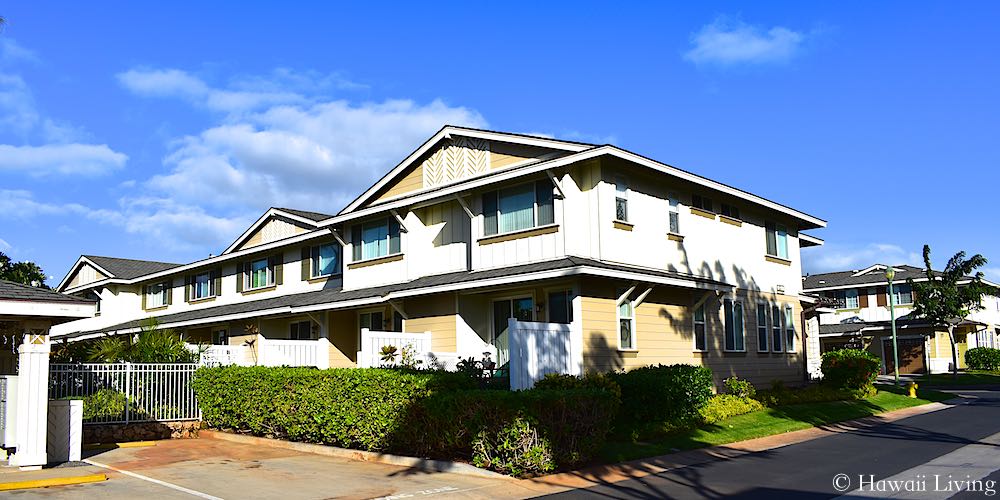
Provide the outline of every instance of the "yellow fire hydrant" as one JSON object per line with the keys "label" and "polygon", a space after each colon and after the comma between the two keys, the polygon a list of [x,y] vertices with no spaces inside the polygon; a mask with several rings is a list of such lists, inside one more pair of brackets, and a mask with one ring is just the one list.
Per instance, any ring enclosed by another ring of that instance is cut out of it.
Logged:
{"label": "yellow fire hydrant", "polygon": [[916,389],[917,391],[918,385],[913,381],[909,381],[907,385],[908,392],[908,396],[911,398],[917,398]]}

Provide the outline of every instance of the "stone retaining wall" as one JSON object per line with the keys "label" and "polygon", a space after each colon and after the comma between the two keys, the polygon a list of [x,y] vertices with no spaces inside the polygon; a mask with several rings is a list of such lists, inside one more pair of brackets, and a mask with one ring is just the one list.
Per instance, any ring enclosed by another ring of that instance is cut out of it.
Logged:
{"label": "stone retaining wall", "polygon": [[197,438],[201,425],[201,421],[177,421],[175,422],[140,422],[124,424],[87,424],[83,426],[83,440],[84,444],[99,443],[108,443],[151,440]]}

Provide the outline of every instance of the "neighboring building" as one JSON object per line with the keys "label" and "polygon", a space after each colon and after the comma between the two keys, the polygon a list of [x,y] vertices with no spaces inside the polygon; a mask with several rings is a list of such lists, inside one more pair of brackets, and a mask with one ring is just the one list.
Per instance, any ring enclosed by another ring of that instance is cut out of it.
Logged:
{"label": "neighboring building", "polygon": [[30,286],[5,280],[0,280],[0,375],[16,375],[18,351],[25,341],[25,335],[38,337],[36,344],[44,344],[47,349],[49,332],[52,325],[93,317],[95,309],[94,301],[65,295],[54,291]]}
{"label": "neighboring building", "polygon": [[[883,373],[893,373],[893,362],[888,288],[885,265],[874,265],[864,269],[811,275],[803,277],[803,288],[805,292],[823,297],[827,303],[832,304],[826,313],[820,315],[819,328],[822,352],[846,347],[866,349],[883,359]],[[931,327],[926,321],[910,317],[916,297],[907,280],[911,279],[915,282],[928,281],[923,270],[912,265],[894,266],[893,302],[897,321],[897,341],[900,363],[900,373],[948,372],[952,365],[951,342],[945,329]],[[964,353],[970,348],[979,346],[1000,347],[1000,298],[988,295],[983,301],[981,310],[973,313],[956,331],[956,342],[959,352],[959,368],[964,368]]]}
{"label": "neighboring building", "polygon": [[315,347],[311,363],[320,366],[356,366],[364,349],[361,329],[430,334],[430,352],[467,356],[493,351],[504,362],[507,319],[570,324],[572,347],[558,346],[583,370],[612,370],[658,363],[692,363],[710,366],[720,379],[735,374],[765,385],[775,379],[796,383],[804,378],[802,300],[800,248],[823,243],[799,231],[825,227],[825,221],[783,205],[609,145],[604,146],[446,126],[335,216],[273,207],[218,256],[183,265],[82,256],[57,289],[65,293],[100,298],[100,317],[60,327],[62,337],[85,338],[109,332],[135,332],[138,319],[153,316],[195,341],[249,347],[257,357],[270,348],[289,351],[303,342]]}

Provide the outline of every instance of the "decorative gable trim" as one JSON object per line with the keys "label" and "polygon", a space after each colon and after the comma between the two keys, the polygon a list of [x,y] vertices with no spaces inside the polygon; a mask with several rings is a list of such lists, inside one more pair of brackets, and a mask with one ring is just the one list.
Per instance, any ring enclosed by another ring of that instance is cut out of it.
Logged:
{"label": "decorative gable trim", "polygon": [[[286,219],[299,223],[303,228],[314,229],[318,227],[317,222],[276,208],[271,208],[266,212],[228,247],[223,251],[221,255],[225,255],[233,252],[242,249],[244,244],[267,223],[280,217]],[[262,242],[265,243],[270,243],[274,241],[278,241],[285,238],[280,236],[279,238]],[[290,237],[295,235],[285,236]]]}

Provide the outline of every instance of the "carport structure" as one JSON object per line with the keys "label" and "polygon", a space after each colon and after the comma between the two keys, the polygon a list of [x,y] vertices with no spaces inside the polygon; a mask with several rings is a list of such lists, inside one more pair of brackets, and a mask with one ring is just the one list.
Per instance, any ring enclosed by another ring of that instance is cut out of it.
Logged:
{"label": "carport structure", "polygon": [[0,279],[0,375],[0,447],[9,452],[14,451],[7,464],[24,468],[39,467],[47,463],[46,443],[50,340],[48,331],[52,325],[94,316],[96,302]]}

